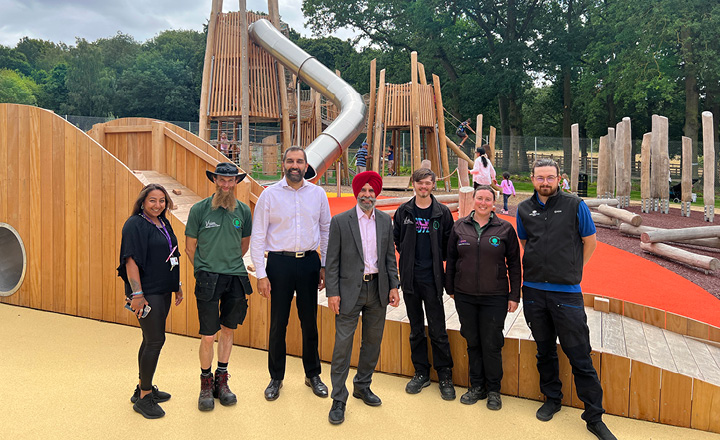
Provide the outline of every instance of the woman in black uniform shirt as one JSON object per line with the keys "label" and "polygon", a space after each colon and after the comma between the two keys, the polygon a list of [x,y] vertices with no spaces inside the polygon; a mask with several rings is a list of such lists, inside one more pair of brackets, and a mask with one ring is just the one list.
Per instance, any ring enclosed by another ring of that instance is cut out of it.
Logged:
{"label": "woman in black uniform shirt", "polygon": [[[160,353],[165,340],[165,325],[172,299],[171,292],[175,292],[175,304],[179,305],[183,298],[179,276],[177,239],[165,214],[172,201],[163,186],[156,184],[148,184],[140,193],[134,205],[132,214],[123,226],[120,256],[119,276],[125,281],[126,299],[133,311],[138,317],[143,337],[138,356],[140,382],[131,398],[134,410],[147,418],[161,418],[165,413],[157,403],[169,400],[171,395],[160,390],[151,384]],[[143,318],[145,306],[151,307],[150,312]]]}

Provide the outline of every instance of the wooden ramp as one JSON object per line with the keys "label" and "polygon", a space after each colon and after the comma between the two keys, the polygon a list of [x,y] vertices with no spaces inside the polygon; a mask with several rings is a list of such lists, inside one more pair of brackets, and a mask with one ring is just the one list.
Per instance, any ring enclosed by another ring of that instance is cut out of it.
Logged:
{"label": "wooden ramp", "polygon": [[407,190],[412,188],[410,180],[410,176],[383,176],[383,189],[388,190]]}
{"label": "wooden ramp", "polygon": [[[177,235],[180,249],[185,249],[184,228],[189,205],[215,191],[205,172],[226,159],[209,144],[173,124],[140,118],[118,120],[92,128],[92,138],[50,111],[28,106],[0,103],[0,220],[16,228],[27,250],[27,273],[24,284],[14,295],[0,298],[0,302],[129,325],[137,326],[137,320],[123,308],[124,287],[116,272],[122,227],[142,186],[152,180],[183,192],[176,200],[180,206],[168,216]],[[615,299],[604,300],[610,313],[587,309],[591,329],[592,357],[604,388],[604,405],[609,413],[720,433],[720,377],[720,328],[660,310]],[[502,393],[541,400],[535,356],[536,347],[520,311],[508,317],[505,328],[504,373]],[[389,309],[378,369],[385,372],[413,376],[407,317],[403,305]],[[170,332],[197,337],[199,329],[194,292],[195,284],[192,267],[183,252],[180,268],[186,301],[172,309],[165,328]],[[235,332],[235,344],[267,350],[270,308],[268,300],[253,293],[245,323]],[[449,337],[455,366],[453,373],[455,382],[462,387],[468,385],[467,354],[452,300],[445,301]],[[323,292],[319,295],[318,321],[321,359],[331,361],[334,338],[334,319]],[[571,369],[564,355],[559,355],[566,405],[581,406],[573,389]],[[253,209],[263,187],[248,177],[238,186],[237,197]],[[300,355],[302,350],[301,329],[296,313],[291,315],[287,336],[288,354]],[[596,295],[585,294],[586,308],[601,303]],[[353,361],[356,365],[361,331],[357,331]],[[43,219],[35,228],[32,219]],[[250,282],[257,291],[254,275]]]}
{"label": "wooden ramp", "polygon": [[[156,171],[146,170],[144,171],[134,171],[134,174],[146,185],[150,183],[154,183],[162,185],[168,191],[175,206],[171,213],[183,223],[186,224],[190,209],[195,203],[199,202],[203,198],[198,195],[168,175]],[[182,194],[177,194],[173,193],[174,189]]]}

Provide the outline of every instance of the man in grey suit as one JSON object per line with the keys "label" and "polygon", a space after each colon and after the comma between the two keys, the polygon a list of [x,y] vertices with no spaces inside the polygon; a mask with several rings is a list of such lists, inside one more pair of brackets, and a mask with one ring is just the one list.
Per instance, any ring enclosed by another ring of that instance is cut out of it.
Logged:
{"label": "man in grey suit", "polygon": [[353,380],[354,388],[353,397],[360,399],[369,406],[379,406],[382,402],[370,389],[372,374],[377,364],[384,327],[387,304],[397,307],[399,303],[398,278],[391,218],[388,214],[375,209],[375,201],[382,188],[382,179],[375,171],[366,171],[355,176],[352,183],[353,191],[357,199],[357,206],[332,218],[330,226],[326,264],[326,294],[328,298],[328,306],[336,315],[336,335],[331,367],[332,393],[333,404],[329,414],[330,424],[341,424],[344,420],[345,406],[349,393],[345,384],[348,376],[354,335],[360,313],[362,312],[362,343],[356,375]]}

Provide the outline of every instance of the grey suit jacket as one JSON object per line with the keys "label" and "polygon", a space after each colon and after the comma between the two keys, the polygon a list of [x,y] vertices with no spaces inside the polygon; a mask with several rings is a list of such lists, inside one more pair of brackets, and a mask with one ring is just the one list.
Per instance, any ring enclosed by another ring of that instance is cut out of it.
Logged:
{"label": "grey suit jacket", "polygon": [[[340,296],[340,313],[349,313],[357,302],[361,288],[364,269],[363,252],[358,218],[355,205],[349,210],[335,216],[331,220],[325,272],[326,292],[327,297]],[[391,218],[388,214],[375,209],[378,262],[378,291],[382,305],[387,307],[389,300],[389,291],[399,285]]]}

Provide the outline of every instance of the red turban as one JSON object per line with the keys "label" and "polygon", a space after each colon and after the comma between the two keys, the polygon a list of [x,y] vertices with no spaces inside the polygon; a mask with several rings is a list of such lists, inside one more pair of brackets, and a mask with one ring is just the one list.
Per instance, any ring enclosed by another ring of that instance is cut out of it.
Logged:
{"label": "red turban", "polygon": [[373,171],[366,171],[360,173],[355,176],[352,182],[352,186],[353,192],[356,198],[365,184],[369,183],[375,192],[375,196],[378,196],[382,190],[382,178],[377,172]]}

